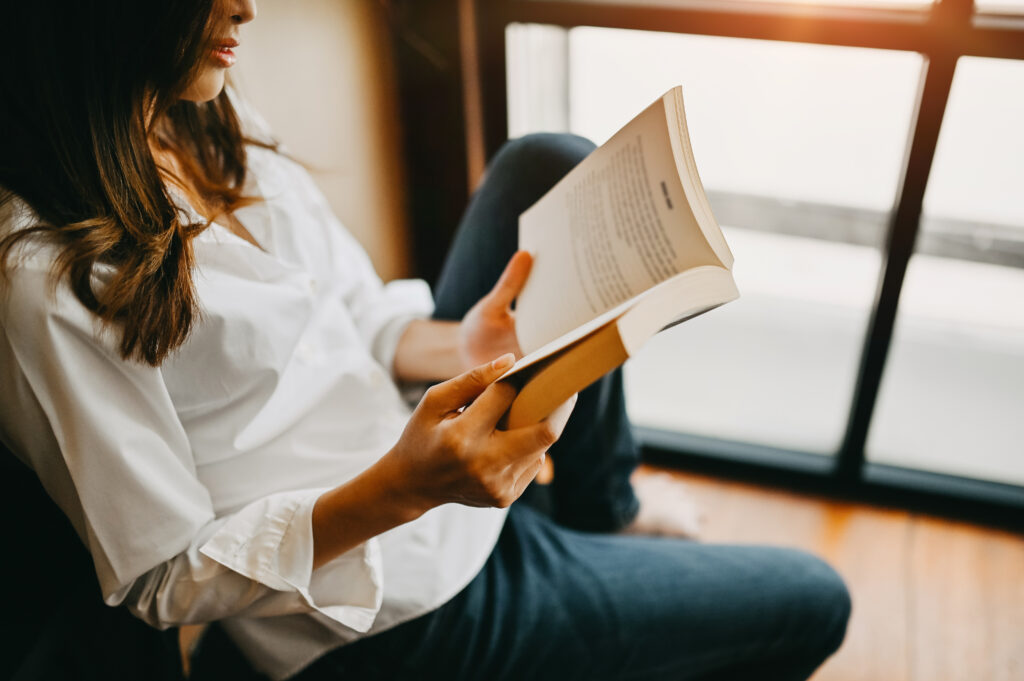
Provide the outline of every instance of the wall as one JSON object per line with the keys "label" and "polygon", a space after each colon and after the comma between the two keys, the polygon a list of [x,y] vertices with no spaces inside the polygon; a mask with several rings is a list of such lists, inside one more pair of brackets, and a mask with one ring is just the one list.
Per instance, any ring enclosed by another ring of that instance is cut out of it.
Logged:
{"label": "wall", "polygon": [[231,71],[236,86],[263,115],[292,153],[314,168],[314,176],[340,219],[365,247],[383,279],[404,276],[409,270],[405,185],[401,161],[401,142],[390,37],[380,5],[366,0],[305,0],[300,4],[283,0],[260,0],[257,20],[242,27],[237,65]]}

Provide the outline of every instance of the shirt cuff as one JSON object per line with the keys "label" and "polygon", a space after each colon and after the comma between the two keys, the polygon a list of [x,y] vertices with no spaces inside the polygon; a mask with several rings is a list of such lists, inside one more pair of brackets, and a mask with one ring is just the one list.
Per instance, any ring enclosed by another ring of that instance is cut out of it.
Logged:
{"label": "shirt cuff", "polygon": [[327,489],[317,489],[275,494],[248,505],[232,516],[200,549],[201,553],[230,569],[277,591],[298,593],[310,608],[358,632],[366,632],[372,625],[380,609],[383,596],[383,567],[378,541],[374,537],[313,571],[312,509],[318,499]]}
{"label": "shirt cuff", "polygon": [[378,363],[389,371],[394,379],[394,359],[401,336],[410,322],[414,320],[428,318],[433,310],[433,302],[428,285],[420,280],[397,280],[389,283],[384,287],[384,300],[393,301],[394,307],[392,313],[398,311],[396,315],[378,328],[371,345],[371,352]]}

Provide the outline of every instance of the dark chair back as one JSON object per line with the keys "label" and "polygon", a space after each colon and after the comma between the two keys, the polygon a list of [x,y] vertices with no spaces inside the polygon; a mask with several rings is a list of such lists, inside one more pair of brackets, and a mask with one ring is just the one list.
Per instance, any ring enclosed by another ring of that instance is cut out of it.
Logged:
{"label": "dark chair back", "polygon": [[67,680],[102,681],[117,679],[148,681],[183,681],[176,629],[160,632],[132,616],[125,608],[110,608],[103,603],[91,558],[64,515],[44,491],[36,476],[0,444],[0,517],[5,518],[5,549],[0,560],[3,570],[8,617],[0,669],[0,678],[15,681]]}

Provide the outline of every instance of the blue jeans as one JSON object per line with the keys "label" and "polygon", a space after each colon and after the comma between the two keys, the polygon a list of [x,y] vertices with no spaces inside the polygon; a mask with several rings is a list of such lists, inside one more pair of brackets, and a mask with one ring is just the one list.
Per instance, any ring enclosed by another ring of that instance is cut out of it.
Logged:
{"label": "blue jeans", "polygon": [[[457,596],[437,610],[395,628],[332,651],[297,676],[303,681],[324,679],[509,680],[626,679],[805,680],[842,641],[851,607],[845,585],[833,570],[815,557],[798,551],[769,547],[706,545],[682,540],[595,533],[617,529],[634,517],[638,506],[628,479],[639,458],[625,411],[621,374],[615,371],[582,393],[564,434],[551,453],[557,475],[551,488],[514,504],[495,550],[478,576]],[[569,135],[533,135],[508,143],[495,158],[469,206],[435,290],[438,319],[458,319],[492,286],[516,247],[517,217],[594,148],[589,141]]]}

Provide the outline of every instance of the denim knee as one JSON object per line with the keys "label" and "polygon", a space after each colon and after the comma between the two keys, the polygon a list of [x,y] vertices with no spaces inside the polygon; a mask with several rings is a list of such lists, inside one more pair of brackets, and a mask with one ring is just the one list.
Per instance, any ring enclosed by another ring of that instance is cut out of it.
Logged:
{"label": "denim knee", "polygon": [[525,178],[548,187],[552,186],[596,148],[593,142],[583,137],[568,133],[532,133],[521,137],[510,140],[503,145],[493,159],[488,169],[488,175],[510,175],[521,180]]}
{"label": "denim knee", "polygon": [[799,551],[793,551],[799,566],[794,575],[799,581],[798,588],[801,595],[798,607],[806,634],[805,641],[820,654],[822,660],[836,651],[843,641],[852,606],[850,594],[841,576],[829,565],[815,556]]}

